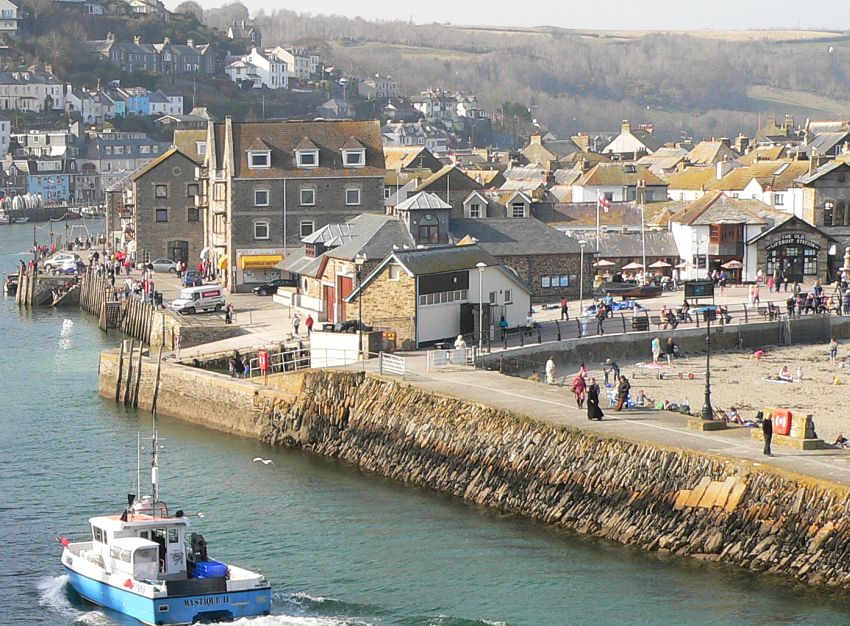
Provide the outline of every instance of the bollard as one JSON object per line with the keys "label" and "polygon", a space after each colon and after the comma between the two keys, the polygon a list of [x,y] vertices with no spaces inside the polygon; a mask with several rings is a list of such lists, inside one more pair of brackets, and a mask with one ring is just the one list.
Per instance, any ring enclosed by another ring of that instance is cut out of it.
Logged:
{"label": "bollard", "polygon": [[559,342],[562,340],[561,335],[561,331],[560,326],[558,321],[556,320],[555,322],[557,330],[557,341]]}
{"label": "bollard", "polygon": [[539,325],[537,327],[537,338],[538,344],[541,344],[542,342],[541,329]]}

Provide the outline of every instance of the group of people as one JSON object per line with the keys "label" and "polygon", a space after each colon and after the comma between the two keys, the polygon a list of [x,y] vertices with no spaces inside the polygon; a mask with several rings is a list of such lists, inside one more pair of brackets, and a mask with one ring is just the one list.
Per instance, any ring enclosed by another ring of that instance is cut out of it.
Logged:
{"label": "group of people", "polygon": [[[600,397],[601,389],[595,378],[589,375],[588,370],[584,363],[581,363],[578,372],[573,376],[570,387],[579,409],[586,409],[588,420],[601,420],[604,416],[600,403]],[[610,386],[609,376],[613,374],[613,382],[616,386],[617,401],[614,411],[621,411],[629,401],[630,384],[626,376],[621,375],[619,366],[614,359],[609,358],[602,364],[606,388]],[[550,356],[545,365],[545,373],[546,383],[550,385],[556,385],[556,367],[554,356]]]}
{"label": "group of people", "polygon": [[239,351],[235,351],[228,361],[228,370],[231,377],[238,378],[246,378],[250,376],[251,369],[250,360],[247,355],[240,356]]}
{"label": "group of people", "polygon": [[672,366],[673,359],[677,351],[675,343],[672,337],[669,337],[664,345],[663,350],[659,338],[655,337],[651,340],[651,351],[653,362],[655,365],[659,364],[662,354],[662,350],[667,359],[668,366]]}
{"label": "group of people", "polygon": [[[299,330],[301,323],[301,319],[297,311],[292,315],[291,321],[293,336],[300,336]],[[315,321],[311,314],[309,312],[304,322],[308,337],[311,334]]]}

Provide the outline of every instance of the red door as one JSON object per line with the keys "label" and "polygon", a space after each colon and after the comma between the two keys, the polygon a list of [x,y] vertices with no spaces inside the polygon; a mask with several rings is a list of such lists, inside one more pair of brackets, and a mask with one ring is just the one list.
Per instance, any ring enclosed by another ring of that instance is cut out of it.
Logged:
{"label": "red door", "polygon": [[347,321],[347,308],[344,299],[352,293],[353,289],[353,278],[339,275],[338,280],[339,306],[338,305],[339,321]]}
{"label": "red door", "polygon": [[323,304],[326,315],[326,319],[332,323],[336,323],[335,314],[335,305],[336,301],[335,294],[335,289],[333,286],[323,285]]}

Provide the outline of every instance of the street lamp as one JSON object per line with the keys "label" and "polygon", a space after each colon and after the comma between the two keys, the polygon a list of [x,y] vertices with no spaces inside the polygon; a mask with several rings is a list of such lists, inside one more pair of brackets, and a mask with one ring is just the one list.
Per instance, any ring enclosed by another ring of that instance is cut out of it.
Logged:
{"label": "street lamp", "polygon": [[483,281],[484,269],[488,266],[484,263],[480,262],[475,265],[479,272],[479,334],[478,349],[480,355],[483,348],[483,330],[484,326],[483,319]]}
{"label": "street lamp", "polygon": [[356,273],[358,293],[358,327],[359,351],[362,365],[365,361],[363,350],[362,325],[362,267],[366,259],[365,255],[361,252],[358,252],[354,258],[356,269]]}
{"label": "street lamp", "polygon": [[704,402],[701,415],[702,419],[708,421],[712,420],[713,412],[711,405],[710,374],[710,350],[711,340],[710,336],[711,320],[716,314],[716,310],[708,310],[705,312],[706,330],[706,335],[705,339],[706,349],[706,368],[705,379]]}
{"label": "street lamp", "polygon": [[583,279],[584,269],[583,271],[584,263],[583,259],[584,257],[584,249],[588,242],[583,239],[579,239],[578,243],[580,247],[580,277],[580,298],[579,315],[582,315],[583,311]]}

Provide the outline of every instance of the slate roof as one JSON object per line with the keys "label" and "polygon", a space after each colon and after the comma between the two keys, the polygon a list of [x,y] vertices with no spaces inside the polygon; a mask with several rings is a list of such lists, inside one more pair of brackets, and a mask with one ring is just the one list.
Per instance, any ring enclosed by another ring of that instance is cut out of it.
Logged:
{"label": "slate roof", "polygon": [[[234,177],[243,178],[316,177],[330,176],[359,178],[385,175],[384,161],[379,123],[375,121],[285,121],[281,122],[245,122],[232,124],[233,137]],[[353,135],[366,147],[365,167],[347,168],[343,166],[341,148]],[[247,152],[252,144],[258,138],[271,148],[271,168],[248,169]],[[295,150],[299,145],[304,146],[313,144],[319,149],[319,168],[297,168]],[[223,123],[216,123],[216,150],[223,150]]]}
{"label": "slate roof", "polygon": [[181,154],[176,147],[172,147],[164,153],[159,156],[158,158],[154,159],[143,166],[135,170],[131,176],[131,180],[136,181],[155,167],[175,154]]}
{"label": "slate roof", "polygon": [[[671,231],[664,230],[662,231],[646,231],[644,238],[639,233],[602,232],[600,236],[598,257],[607,259],[618,258],[641,258],[643,251],[642,240],[645,239],[646,257],[651,258],[661,257],[674,258],[680,258],[679,252]],[[590,243],[595,243],[595,236],[593,236]]]}
{"label": "slate roof", "polygon": [[385,165],[388,170],[401,170],[419,166],[420,162],[432,161],[435,157],[423,146],[416,146],[414,147],[385,147],[384,151]]}
{"label": "slate roof", "polygon": [[638,160],[638,164],[646,166],[655,174],[661,177],[665,170],[673,170],[678,164],[684,160],[688,153],[687,151],[681,148],[662,147],[653,153],[644,155]]}
{"label": "slate roof", "polygon": [[447,203],[434,193],[423,192],[419,192],[405,200],[396,207],[396,211],[426,210],[443,209],[451,209],[453,206]]}
{"label": "slate roof", "polygon": [[738,158],[739,154],[720,141],[702,141],[693,148],[687,155],[687,160],[693,165],[700,166],[713,165],[726,159],[731,160]]}
{"label": "slate roof", "polygon": [[581,151],[579,146],[569,139],[547,139],[543,138],[540,143],[530,143],[521,150],[523,156],[532,164],[544,164],[550,161],[558,161],[570,155]]}
{"label": "slate roof", "polygon": [[805,185],[811,184],[823,176],[830,173],[843,166],[847,167],[849,165],[845,162],[840,160],[832,160],[816,169],[813,173],[800,176],[797,180],[800,184]]}
{"label": "slate roof", "polygon": [[515,219],[499,218],[488,218],[484,219],[452,219],[449,225],[451,237],[457,241],[467,237],[473,237],[483,249],[496,257],[511,256],[580,254],[580,248],[576,240],[572,238],[534,218],[519,218]]}
{"label": "slate roof", "polygon": [[442,180],[447,176],[451,176],[454,181],[450,181],[449,190],[455,190],[478,189],[483,187],[479,183],[468,176],[459,168],[453,165],[447,165],[424,180],[420,184],[415,191],[423,191],[432,185]]}
{"label": "slate roof", "polygon": [[782,159],[786,157],[788,151],[786,146],[765,146],[751,149],[747,154],[737,159],[742,163],[749,165],[764,160],[774,161]]}
{"label": "slate roof", "polygon": [[712,191],[688,205],[681,211],[671,217],[672,222],[687,225],[738,224],[760,225],[769,223],[762,214],[769,209],[768,205],[756,200],[746,200],[730,197],[719,191]]}
{"label": "slate roof", "polygon": [[824,155],[829,153],[839,145],[844,143],[850,140],[850,132],[845,130],[834,132],[823,132],[816,135],[804,148],[804,152],[809,155],[816,154]]}
{"label": "slate roof", "polygon": [[198,163],[203,163],[205,156],[197,153],[197,142],[206,142],[207,138],[207,129],[179,129],[174,131],[173,144],[178,150]]}
{"label": "slate roof", "polygon": [[[667,183],[651,172],[646,166],[620,163],[599,163],[581,177],[575,184],[579,186],[637,186],[639,180],[643,180],[646,186],[667,186]],[[631,167],[635,171],[626,171]]]}

